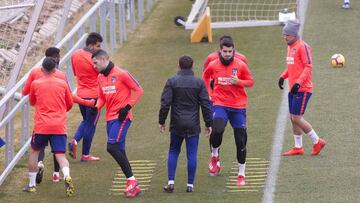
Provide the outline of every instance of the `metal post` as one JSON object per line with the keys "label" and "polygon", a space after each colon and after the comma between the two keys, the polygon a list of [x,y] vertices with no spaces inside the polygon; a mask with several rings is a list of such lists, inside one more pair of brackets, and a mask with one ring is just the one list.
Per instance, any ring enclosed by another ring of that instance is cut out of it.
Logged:
{"label": "metal post", "polygon": [[120,0],[119,7],[119,27],[120,43],[123,43],[127,38],[126,33],[127,35],[126,26],[126,4],[125,0]]}
{"label": "metal post", "polygon": [[130,29],[132,33],[135,29],[135,4],[134,0],[130,0],[130,6],[129,4],[130,8]]}
{"label": "metal post", "polygon": [[65,0],[63,8],[63,14],[57,27],[57,32],[55,38],[55,44],[57,44],[61,39],[64,32],[65,27],[67,20],[70,9],[71,8],[72,0]]}
{"label": "metal post", "polygon": [[147,11],[149,11],[150,12],[152,8],[152,0],[147,0]]}
{"label": "metal post", "polygon": [[110,16],[110,29],[109,27],[110,35],[110,46],[112,53],[116,48],[116,22],[115,9],[115,5],[114,0],[111,0],[109,3],[109,9],[110,13],[109,18]]}
{"label": "metal post", "polygon": [[144,16],[144,0],[138,0],[138,20],[140,24],[143,20]]}
{"label": "metal post", "polygon": [[9,133],[9,124],[6,124],[5,127],[5,141],[7,144],[5,146],[5,155],[4,168],[6,168],[9,162],[9,147],[10,149],[9,136],[10,136]]}
{"label": "metal post", "polygon": [[[14,67],[11,71],[10,76],[10,78],[8,84],[6,88],[6,92],[8,92],[15,84],[21,68],[23,64],[24,60],[26,56],[27,50],[29,46],[39,18],[42,9],[44,4],[45,0],[38,0],[34,9],[31,20],[24,38],[24,40],[21,45],[18,57]],[[3,118],[5,111],[6,113],[7,105],[6,104],[4,109],[4,107],[0,109],[0,118]]]}
{"label": "metal post", "polygon": [[99,11],[100,19],[100,33],[103,38],[103,41],[101,45],[102,48],[107,50],[107,40],[106,23],[106,2],[104,2],[100,7]]}
{"label": "metal post", "polygon": [[96,15],[95,13],[93,14],[89,17],[89,22],[90,32],[96,32]]}

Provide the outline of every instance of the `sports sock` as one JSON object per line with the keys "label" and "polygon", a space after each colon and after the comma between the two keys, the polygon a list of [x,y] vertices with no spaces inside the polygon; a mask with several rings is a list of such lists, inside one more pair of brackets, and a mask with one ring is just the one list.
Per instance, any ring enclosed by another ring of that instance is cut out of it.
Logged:
{"label": "sports sock", "polygon": [[29,177],[29,187],[36,186],[36,176],[37,172],[30,172],[28,173]]}
{"label": "sports sock", "polygon": [[130,180],[135,180],[135,178],[136,177],[132,176],[126,179]]}
{"label": "sports sock", "polygon": [[313,144],[317,144],[319,140],[319,138],[316,132],[312,129],[311,131],[306,134],[310,137],[310,138]]}
{"label": "sports sock", "polygon": [[238,163],[238,170],[239,168],[238,172],[238,176],[244,176],[245,178],[245,173],[246,163],[242,164]]}
{"label": "sports sock", "polygon": [[350,3],[350,0],[344,0],[344,3]]}
{"label": "sports sock", "polygon": [[192,184],[187,184],[188,187],[192,187],[193,189],[194,185]]}
{"label": "sports sock", "polygon": [[168,183],[168,185],[173,184],[174,184],[174,180],[169,180]]}
{"label": "sports sock", "polygon": [[294,137],[294,141],[296,149],[297,148],[302,148],[303,146],[302,139],[302,135],[293,135]]}
{"label": "sports sock", "polygon": [[70,176],[70,171],[69,167],[66,166],[61,169],[64,176],[64,180],[67,176]]}
{"label": "sports sock", "polygon": [[219,148],[213,148],[212,146],[212,156],[218,157],[220,155],[218,154]]}

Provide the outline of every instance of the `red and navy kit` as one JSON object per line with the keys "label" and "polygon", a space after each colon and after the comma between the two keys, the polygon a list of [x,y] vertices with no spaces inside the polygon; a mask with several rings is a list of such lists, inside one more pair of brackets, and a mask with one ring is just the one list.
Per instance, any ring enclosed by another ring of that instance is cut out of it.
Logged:
{"label": "red and navy kit", "polygon": [[80,49],[76,51],[72,55],[71,59],[73,71],[77,79],[77,95],[81,97],[82,98],[97,98],[98,90],[98,86],[97,79],[99,72],[96,68],[92,61],[92,53],[89,51],[84,49]]}
{"label": "red and navy kit", "polygon": [[[203,74],[203,79],[212,101],[214,106],[216,105],[238,109],[243,109],[247,107],[247,95],[244,87],[251,87],[254,85],[254,81],[250,71],[246,64],[240,60],[236,58],[234,58],[233,62],[226,66],[221,63],[220,59],[215,59],[217,60],[211,62],[205,70]],[[231,84],[230,80],[233,75],[237,75],[239,79],[238,84]],[[214,90],[212,91],[210,87],[210,79],[214,78]]]}
{"label": "red and navy kit", "polygon": [[[65,80],[57,78],[53,72],[52,74],[46,75],[32,82],[30,87],[29,100],[30,104],[35,106],[33,138],[32,147],[36,150],[47,145],[47,141],[50,141],[52,146],[52,151],[55,153],[64,153],[66,144],[66,112],[72,108],[73,102],[70,90]],[[39,137],[48,136],[46,141],[44,138],[39,139]],[[61,136],[62,138],[56,138],[52,139],[53,136]],[[60,139],[61,142],[55,140]],[[65,136],[65,141],[62,143],[64,139]]]}
{"label": "red and navy kit", "polygon": [[139,83],[134,79],[130,73],[116,66],[111,69],[110,73],[106,76],[100,73],[98,77],[99,87],[99,96],[97,104],[99,111],[106,103],[106,117],[107,125],[108,143],[113,144],[118,143],[119,150],[125,150],[125,140],[128,128],[130,127],[132,118],[132,111],[130,110],[127,115],[126,119],[120,122],[118,118],[120,109],[125,107],[128,103],[133,108],[143,94],[143,90]]}
{"label": "red and navy kit", "polygon": [[291,114],[296,115],[303,115],[305,111],[308,102],[312,94],[312,54],[310,46],[306,43],[300,39],[299,39],[292,44],[288,46],[286,62],[287,66],[286,70],[282,73],[281,78],[288,79],[289,87],[290,91],[293,85],[297,83],[301,86],[299,90],[295,95],[289,92],[288,96],[289,104],[289,110]]}
{"label": "red and navy kit", "polygon": [[[98,109],[101,109],[106,102],[106,122],[118,118],[119,110],[124,107],[128,104],[133,107],[138,101],[143,94],[143,90],[139,83],[136,81],[130,73],[120,68],[115,66],[110,72],[108,76],[104,76],[103,74],[99,74],[98,78],[99,90],[99,97],[97,103]],[[130,110],[127,117],[132,121],[132,111]]]}

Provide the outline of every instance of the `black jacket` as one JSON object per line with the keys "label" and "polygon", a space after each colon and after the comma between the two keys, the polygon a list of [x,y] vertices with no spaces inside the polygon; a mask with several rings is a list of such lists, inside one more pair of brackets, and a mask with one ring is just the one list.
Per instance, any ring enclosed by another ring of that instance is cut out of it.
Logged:
{"label": "black jacket", "polygon": [[180,70],[177,75],[168,79],[164,88],[161,98],[161,107],[159,113],[159,124],[164,124],[171,106],[171,111],[170,132],[185,137],[199,134],[201,132],[199,115],[200,105],[206,128],[212,126],[212,117],[211,106],[208,94],[203,81],[195,76],[192,70]]}

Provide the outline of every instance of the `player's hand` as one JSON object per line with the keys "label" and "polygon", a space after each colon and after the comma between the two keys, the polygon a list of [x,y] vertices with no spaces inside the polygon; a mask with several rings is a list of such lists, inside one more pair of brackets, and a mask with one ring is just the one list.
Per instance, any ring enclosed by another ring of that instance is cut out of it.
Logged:
{"label": "player's hand", "polygon": [[119,113],[118,118],[120,122],[122,122],[126,119],[126,115],[127,116],[130,109],[132,108],[131,105],[127,104],[125,107],[121,108],[118,112]]}
{"label": "player's hand", "polygon": [[205,130],[205,135],[208,139],[209,138],[212,132],[212,127],[206,127]]}
{"label": "player's hand", "polygon": [[278,83],[279,88],[282,90],[283,89],[284,79],[280,77]]}
{"label": "player's hand", "polygon": [[159,127],[160,133],[164,133],[165,131],[165,126],[166,128],[165,124],[159,124]]}
{"label": "player's hand", "polygon": [[296,94],[298,91],[300,87],[300,84],[296,83],[295,83],[292,88],[291,91],[292,94]]}
{"label": "player's hand", "polygon": [[230,79],[230,83],[235,85],[238,84],[239,80],[240,79],[236,76],[238,75],[232,75]]}

